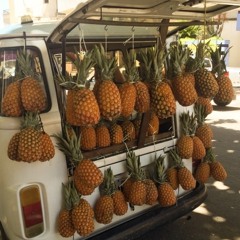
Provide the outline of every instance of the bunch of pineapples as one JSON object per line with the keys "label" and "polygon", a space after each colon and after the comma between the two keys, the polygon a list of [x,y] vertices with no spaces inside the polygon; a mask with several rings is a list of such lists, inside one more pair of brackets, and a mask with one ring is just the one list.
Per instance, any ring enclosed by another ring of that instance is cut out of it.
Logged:
{"label": "bunch of pineapples", "polygon": [[128,208],[128,205],[123,194],[120,190],[117,190],[115,182],[113,173],[110,167],[104,172],[104,180],[100,187],[100,196],[97,200],[94,207],[95,218],[97,222],[105,224],[107,224],[111,222],[113,218],[114,213],[115,214],[119,216],[123,215],[127,212]]}
{"label": "bunch of pineapples", "polygon": [[205,157],[197,167],[194,175],[197,181],[204,183],[208,180],[210,176],[214,178],[214,180],[219,181],[224,181],[227,177],[227,173],[223,165],[217,160],[213,150],[214,149],[210,148],[208,149]]}
{"label": "bunch of pineapples", "polygon": [[211,56],[213,69],[212,70],[213,74],[215,74],[219,88],[219,89],[218,93],[214,96],[213,100],[217,105],[221,106],[225,106],[229,104],[230,104],[233,99],[234,95],[234,91],[231,80],[230,79],[227,74],[227,71],[225,61],[226,56],[231,48],[228,48],[222,55],[222,44],[220,44],[216,49],[215,51],[211,49]]}
{"label": "bunch of pineapples", "polygon": [[[184,163],[176,150],[177,149],[174,149],[169,151],[169,155],[174,163],[174,165],[177,171],[177,183],[185,190],[189,190],[194,189],[196,185],[196,181],[191,172],[184,164]],[[175,179],[176,182],[176,172],[174,171],[170,171],[172,172],[168,172],[168,178],[171,179]],[[172,186],[176,185],[173,182]],[[173,174],[173,176],[170,176],[170,174]]]}
{"label": "bunch of pineapples", "polygon": [[11,139],[8,146],[8,157],[12,160],[21,161],[31,163],[29,162],[41,161],[45,161],[49,160],[53,158],[55,154],[55,149],[51,139],[49,135],[45,132],[44,132],[42,124],[40,120],[39,114],[31,112],[26,112],[23,119],[20,132],[16,133]]}
{"label": "bunch of pineapples", "polygon": [[39,77],[34,64],[33,56],[26,51],[22,50],[17,53],[17,57],[16,61],[17,67],[16,80],[10,84],[8,86],[3,97],[2,102],[2,114],[9,117],[18,117],[23,115],[25,111],[34,112],[41,112],[46,110],[47,104],[47,100],[45,91],[38,78]]}
{"label": "bunch of pineapples", "polygon": [[71,181],[69,181],[65,186],[63,183],[63,190],[65,203],[65,207],[60,212],[57,219],[57,224],[58,230],[61,236],[66,237],[72,237],[76,231],[80,236],[87,236],[94,231],[94,212],[91,206],[86,199],[82,198],[79,194]]}

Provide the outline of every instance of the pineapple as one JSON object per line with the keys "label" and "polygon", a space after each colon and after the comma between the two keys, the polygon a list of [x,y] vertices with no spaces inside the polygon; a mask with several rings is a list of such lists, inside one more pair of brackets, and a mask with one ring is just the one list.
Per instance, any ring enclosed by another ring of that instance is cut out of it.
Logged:
{"label": "pineapple", "polygon": [[124,76],[126,80],[119,88],[121,99],[122,107],[121,116],[125,118],[129,118],[133,112],[136,101],[137,93],[136,88],[135,88],[133,83],[138,77],[138,70],[136,64],[136,54],[133,50],[129,52],[131,53],[125,52],[124,59],[124,68],[125,66]]}
{"label": "pineapple", "polygon": [[179,183],[184,190],[190,190],[196,187],[196,181],[193,176],[189,169],[188,169],[185,167],[183,162],[181,158],[178,154],[176,150],[170,150],[169,155],[170,153],[170,156],[175,163],[178,169],[178,170],[177,174]]}
{"label": "pineapple", "polygon": [[111,144],[113,145],[123,143],[123,131],[120,125],[116,123],[112,123],[109,128],[110,136],[111,140]]}
{"label": "pineapple", "polygon": [[144,184],[145,174],[141,166],[139,157],[137,157],[133,151],[129,151],[128,153],[127,151],[127,158],[126,160],[128,172],[131,177],[132,181],[129,193],[128,199],[130,204],[140,206],[146,203],[146,199],[147,195],[146,185]]}
{"label": "pineapple", "polygon": [[25,114],[24,119],[22,124],[22,128],[19,135],[18,150],[18,160],[21,161],[28,162],[28,163],[36,161],[41,159],[42,153],[42,146],[40,140],[41,133],[40,130],[41,125],[40,124],[38,114],[32,113],[31,114],[30,112]]}
{"label": "pineapple", "polygon": [[148,88],[145,83],[144,83],[140,80],[135,80],[134,85],[134,86],[136,89],[136,93],[137,93],[135,105],[134,109],[139,113],[145,113],[145,112],[149,111],[150,107],[150,94]]}
{"label": "pineapple", "polygon": [[206,154],[206,150],[202,141],[198,136],[194,136],[192,137],[193,141],[193,150],[192,159],[195,160],[201,160]]}
{"label": "pineapple", "polygon": [[196,104],[200,104],[204,106],[206,113],[206,115],[208,115],[212,113],[213,109],[213,107],[211,103],[211,99],[210,98],[206,98],[202,97],[199,96],[196,102]]}
{"label": "pineapple", "polygon": [[47,161],[53,158],[55,154],[55,149],[52,141],[50,137],[47,133],[43,131],[42,133],[41,131],[40,138],[40,143],[42,147],[42,152],[41,156],[39,160],[42,161]]}
{"label": "pineapple", "polygon": [[96,149],[96,132],[94,127],[92,126],[85,126],[80,128],[81,142],[81,149],[84,150],[88,150],[86,151],[93,150],[95,147]]}
{"label": "pineapple", "polygon": [[172,79],[172,83],[173,91],[177,101],[178,101],[180,105],[185,106],[189,106],[195,103],[198,97],[197,94],[196,90],[193,83],[196,79],[192,80],[194,77],[193,73],[188,72],[188,73],[185,72],[186,64],[191,54],[191,53],[190,49],[182,46],[182,44],[178,43],[176,45],[172,45],[169,50],[170,52],[170,63],[173,67],[173,70],[174,74]]}
{"label": "pineapple", "polygon": [[113,193],[115,189],[114,178],[111,168],[108,168],[104,173],[104,180],[101,187],[102,191],[100,192],[100,196],[97,200],[94,208],[95,218],[98,223],[107,224],[111,222],[113,218],[114,212],[114,204],[113,199],[111,196]]}
{"label": "pineapple", "polygon": [[132,122],[135,128],[135,139],[138,139],[141,125],[142,119],[142,115],[140,112],[139,115],[138,113],[136,117],[133,121],[132,119]]}
{"label": "pineapple", "polygon": [[227,177],[227,173],[223,165],[218,161],[217,160],[212,148],[210,148],[207,150],[206,159],[209,163],[210,167],[210,175],[217,181],[224,181]]}
{"label": "pineapple", "polygon": [[155,183],[152,179],[146,179],[145,178],[144,183],[146,187],[146,204],[151,205],[152,205],[157,202],[158,196],[158,191],[157,187]]}
{"label": "pineapple", "polygon": [[78,72],[77,77],[67,76],[58,75],[58,80],[60,85],[68,91],[66,101],[66,122],[71,125],[76,126],[83,126],[94,125],[98,123],[100,119],[100,112],[98,104],[94,94],[89,88],[89,85],[87,79],[89,75],[90,71],[94,65],[92,58],[92,52],[87,52],[84,57],[80,58],[80,53],[76,53],[77,58],[73,63],[76,67]]}
{"label": "pineapple", "polygon": [[132,176],[130,176],[123,182],[122,187],[122,191],[127,202],[129,202],[129,197],[131,189],[131,187],[134,181],[135,180],[130,177]]}
{"label": "pineapple", "polygon": [[159,119],[155,113],[156,112],[151,112],[150,121],[149,120],[147,135],[150,136],[157,135],[159,131],[159,127],[160,123]]}
{"label": "pineapple", "polygon": [[72,182],[68,182],[66,185],[62,184],[63,190],[63,194],[65,206],[60,212],[57,219],[57,227],[59,234],[63,237],[68,238],[66,237],[71,237],[74,235],[75,231],[75,229],[72,222],[72,216],[71,218],[72,212],[72,207],[73,209],[71,198],[71,188]]}
{"label": "pineapple", "polygon": [[75,229],[79,235],[83,237],[87,236],[93,232],[94,230],[94,212],[90,204],[85,199],[81,198],[79,194],[73,185],[72,189],[71,194],[73,205],[73,207],[71,215],[72,222]]}
{"label": "pineapple", "polygon": [[94,51],[94,56],[96,64],[98,69],[102,69],[100,71],[100,83],[98,87],[96,95],[98,104],[99,105],[100,113],[103,119],[111,121],[116,119],[120,116],[122,109],[121,102],[121,98],[119,90],[115,83],[112,81],[113,77],[113,75],[117,67],[116,59],[114,58],[111,59],[107,58],[106,54],[102,45],[98,45],[100,46],[95,46]]}
{"label": "pineapple", "polygon": [[219,91],[219,87],[217,82],[215,78],[212,73],[211,73],[206,69],[204,67],[204,59],[209,50],[208,45],[208,43],[205,43],[199,42],[196,48],[196,59],[199,63],[199,69],[195,72],[194,77],[195,75],[195,85],[198,95],[207,98],[213,99],[218,92]]}
{"label": "pineapple", "polygon": [[75,176],[73,179],[74,183],[76,189],[80,194],[85,196],[86,195],[91,195],[93,192],[95,188],[96,187],[89,185],[91,186],[87,185],[84,181],[83,182],[81,178],[76,175]]}
{"label": "pineapple", "polygon": [[193,151],[193,141],[192,134],[194,130],[195,124],[194,125],[195,120],[194,118],[190,116],[189,112],[184,113],[184,111],[180,116],[181,131],[182,131],[181,135],[177,140],[176,146],[177,148],[178,153],[182,159],[188,159],[192,157]]}
{"label": "pineapple", "polygon": [[[74,169],[74,174],[73,178],[75,179],[74,183],[76,184],[79,182],[84,185],[88,187],[95,188],[101,184],[103,180],[103,175],[99,168],[95,165],[93,161],[89,159],[84,159],[81,150],[81,142],[80,137],[77,137],[75,132],[72,129],[71,134],[71,135],[68,134],[69,130],[68,129],[70,128],[65,128],[63,132],[63,136],[59,135],[54,135],[57,140],[57,146],[59,150],[63,152],[69,160],[71,164]],[[79,178],[79,181],[77,181],[76,182],[76,178]],[[78,187],[75,188],[79,189]]]}
{"label": "pineapple", "polygon": [[20,132],[18,132],[14,134],[10,141],[8,145],[8,150],[7,152],[9,159],[19,161],[18,154],[18,148],[19,140]]}
{"label": "pineapple", "polygon": [[215,51],[211,49],[211,55],[213,68],[212,72],[217,75],[217,81],[219,86],[219,90],[217,94],[214,96],[213,100],[217,105],[221,106],[225,106],[229,104],[230,104],[233,99],[234,95],[234,91],[231,80],[230,79],[226,74],[227,71],[225,62],[225,58],[228,53],[230,49],[229,47],[222,55],[222,44],[220,44],[216,49]]}
{"label": "pineapple", "polygon": [[204,106],[199,104],[195,104],[194,109],[195,115],[197,118],[197,126],[195,134],[198,138],[199,137],[203,144],[206,149],[210,148],[212,145],[212,143],[213,133],[211,128],[210,125],[205,122],[206,114],[206,112]]}
{"label": "pineapple", "polygon": [[42,86],[37,78],[37,74],[35,70],[34,62],[33,58],[31,54],[27,53],[27,51],[21,51],[17,53],[17,61],[19,65],[19,68],[24,77],[21,83],[21,101],[25,111],[36,112],[41,112],[45,110],[46,110],[47,105],[47,101],[46,94]]}
{"label": "pineapple", "polygon": [[136,138],[136,134],[134,125],[130,120],[126,120],[122,122],[121,127],[123,131],[123,136],[125,141],[130,141],[135,139]]}
{"label": "pineapple", "polygon": [[114,208],[114,214],[118,216],[121,216],[125,214],[128,210],[128,205],[124,195],[122,191],[118,190],[117,191],[116,189],[112,195],[113,202]]}
{"label": "pineapple", "polygon": [[[151,109],[156,113],[157,117],[161,119],[170,117],[174,115],[176,111],[176,103],[175,98],[171,89],[171,88],[167,82],[163,80],[163,75],[162,73],[166,56],[165,50],[160,50],[156,46],[155,49],[151,48],[146,51],[141,53],[143,62],[142,61],[142,66],[144,66],[147,71],[151,70],[151,78],[148,80],[151,85],[150,91],[151,101]],[[149,68],[150,65],[150,70]]]}
{"label": "pineapple", "polygon": [[166,174],[167,180],[170,184],[174,190],[178,189],[179,187],[178,172],[176,167],[174,166],[171,167],[166,170]]}
{"label": "pineapple", "polygon": [[15,81],[8,85],[8,87],[7,87],[4,95],[2,101],[2,113],[4,116],[11,117],[18,117],[22,116],[23,112],[23,108],[21,100],[21,81]]}
{"label": "pineapple", "polygon": [[105,123],[101,123],[97,125],[95,130],[96,132],[96,146],[99,148],[103,147],[107,147],[110,146],[111,142],[110,133],[108,128]]}
{"label": "pineapple", "polygon": [[201,183],[206,183],[210,176],[210,166],[208,162],[209,161],[202,160],[197,167],[195,172],[194,176],[196,180],[197,181]]}
{"label": "pineapple", "polygon": [[169,182],[167,181],[166,170],[164,166],[164,156],[159,156],[159,157],[155,159],[156,169],[156,181],[158,184],[158,198],[159,204],[163,207],[168,207],[176,204],[176,196],[174,190]]}

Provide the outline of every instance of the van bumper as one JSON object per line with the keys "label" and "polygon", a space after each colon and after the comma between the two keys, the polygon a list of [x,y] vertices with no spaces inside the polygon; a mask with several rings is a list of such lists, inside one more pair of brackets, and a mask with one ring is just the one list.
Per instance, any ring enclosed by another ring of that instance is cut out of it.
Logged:
{"label": "van bumper", "polygon": [[154,206],[149,210],[141,215],[127,221],[109,229],[103,232],[93,236],[86,239],[97,240],[128,240],[135,239],[141,236],[145,233],[153,230],[157,227],[162,226],[175,220],[187,214],[192,211],[204,202],[207,197],[207,189],[205,185],[198,183],[195,189],[190,192],[182,197],[178,198],[177,205],[167,208],[163,208],[158,205]]}

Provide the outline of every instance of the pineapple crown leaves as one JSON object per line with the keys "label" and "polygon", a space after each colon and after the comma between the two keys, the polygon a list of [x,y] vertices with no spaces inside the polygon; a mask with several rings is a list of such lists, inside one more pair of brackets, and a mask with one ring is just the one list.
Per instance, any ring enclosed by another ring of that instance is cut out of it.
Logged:
{"label": "pineapple crown leaves", "polygon": [[190,55],[192,54],[191,50],[187,47],[182,45],[180,42],[176,42],[176,43],[171,45],[169,49],[170,59],[170,61],[173,66],[174,75],[178,75],[183,73],[185,71],[185,67]]}
{"label": "pineapple crown leaves", "polygon": [[172,149],[169,151],[169,155],[172,160],[173,160],[174,164],[177,168],[180,168],[185,167],[183,162],[181,158],[177,152],[177,151],[176,149]]}
{"label": "pineapple crown leaves", "polygon": [[141,76],[143,80],[148,82],[152,81],[151,76],[151,72],[152,62],[153,60],[150,55],[149,57],[149,53],[148,49],[141,49],[141,50],[137,55],[137,59],[140,63],[140,68]]}
{"label": "pineapple crown leaves", "polygon": [[41,123],[39,114],[36,112],[25,112],[25,113],[22,120],[21,125],[21,129],[30,128],[28,127],[33,128],[36,130],[41,130],[43,128],[42,123]]}
{"label": "pineapple crown leaves", "polygon": [[155,159],[156,171],[156,177],[155,181],[159,183],[160,184],[161,184],[167,181],[166,169],[164,165],[164,160],[166,156],[165,155],[163,156],[160,155],[159,157]]}
{"label": "pineapple crown leaves", "polygon": [[138,155],[137,157],[133,151],[128,151],[127,154],[126,162],[127,164],[127,168],[128,172],[131,177],[132,178],[136,180],[141,180],[145,179],[145,173],[143,169],[141,167],[140,159]]}
{"label": "pineapple crown leaves", "polygon": [[101,191],[103,195],[109,195],[109,196],[113,194],[116,190],[116,186],[115,184],[113,172],[111,168],[109,168],[104,171],[104,178],[101,188],[102,191]]}
{"label": "pineapple crown leaves", "polygon": [[87,79],[89,75],[91,69],[94,67],[95,63],[93,60],[93,50],[91,51],[86,52],[84,55],[81,53],[77,52],[77,50],[75,50],[76,58],[73,62],[73,63],[76,67],[78,72],[77,74],[76,85],[79,87],[84,86],[85,88],[87,81]]}
{"label": "pineapple crown leaves", "polygon": [[183,134],[186,135],[194,135],[196,130],[197,124],[197,120],[196,116],[192,113],[193,114],[188,113],[190,112],[189,111],[181,113],[180,117],[181,129]]}
{"label": "pineapple crown leaves", "polygon": [[37,72],[33,70],[35,70],[35,66],[33,56],[25,50],[23,49],[22,49],[17,52],[17,58],[16,60],[18,68],[17,74],[22,77],[26,77],[31,76],[29,77],[37,78],[38,76]]}
{"label": "pineapple crown leaves", "polygon": [[99,71],[101,80],[112,80],[113,78],[113,76],[117,68],[117,62],[115,57],[109,58],[108,59],[107,54],[104,49],[102,45],[101,44],[99,45],[95,45],[93,51],[93,55],[94,61],[96,65],[97,70]]}
{"label": "pineapple crown leaves", "polygon": [[73,182],[71,182],[71,199],[73,208],[79,204],[81,197],[81,196],[77,190]]}
{"label": "pineapple crown leaves", "polygon": [[71,195],[72,183],[70,180],[69,182],[68,182],[65,184],[62,183],[63,198],[64,198],[65,209],[70,210],[71,210],[73,206],[72,205]]}
{"label": "pineapple crown leaves", "polygon": [[208,148],[207,150],[206,148],[206,154],[204,158],[203,159],[204,162],[207,162],[212,163],[216,161],[216,156],[212,148]]}
{"label": "pineapple crown leaves", "polygon": [[208,42],[202,41],[199,42],[196,46],[196,51],[195,58],[197,62],[198,67],[202,69],[204,68],[204,60],[209,54],[211,50],[210,45],[209,47],[210,39]]}
{"label": "pineapple crown leaves", "polygon": [[133,50],[129,52],[127,51],[125,51],[123,55],[123,61],[125,69],[124,74],[125,79],[130,82],[134,82],[139,79],[139,75],[138,70],[136,64],[136,52]]}
{"label": "pineapple crown leaves", "polygon": [[221,44],[216,48],[215,52],[213,49],[210,49],[210,54],[212,62],[212,66],[213,66],[212,72],[218,76],[219,77],[225,72],[227,71],[225,61],[225,59],[231,48],[232,47],[228,48],[225,52],[222,52],[222,44]]}
{"label": "pineapple crown leaves", "polygon": [[206,108],[203,104],[197,103],[195,103],[194,108],[195,115],[197,120],[197,123],[199,126],[204,124],[205,120],[207,115]]}
{"label": "pineapple crown leaves", "polygon": [[76,77],[71,75],[68,73],[64,76],[59,72],[56,78],[56,79],[59,83],[59,85],[69,90],[70,89],[76,89],[85,88],[88,83],[87,79],[89,75],[90,71],[94,66],[95,64],[92,59],[93,51],[86,52],[83,57],[76,49],[75,52],[76,58],[75,60],[71,60],[71,62],[75,65],[78,72]]}
{"label": "pineapple crown leaves", "polygon": [[65,127],[63,130],[63,135],[59,134],[56,134],[52,135],[56,138],[57,142],[57,145],[58,149],[64,153],[70,160],[75,167],[83,158],[82,151],[81,153],[80,146],[80,137],[81,136],[77,137],[75,132],[71,127],[69,130],[71,130],[71,136],[68,132],[68,128],[70,127],[66,126]]}

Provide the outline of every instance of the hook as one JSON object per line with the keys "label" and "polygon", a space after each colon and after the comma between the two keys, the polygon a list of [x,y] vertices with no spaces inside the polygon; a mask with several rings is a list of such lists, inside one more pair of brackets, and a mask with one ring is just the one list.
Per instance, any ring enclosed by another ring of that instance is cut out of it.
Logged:
{"label": "hook", "polygon": [[105,25],[104,30],[107,31],[108,31],[108,25]]}
{"label": "hook", "polygon": [[133,26],[131,30],[133,31],[131,32],[135,32],[135,27]]}

